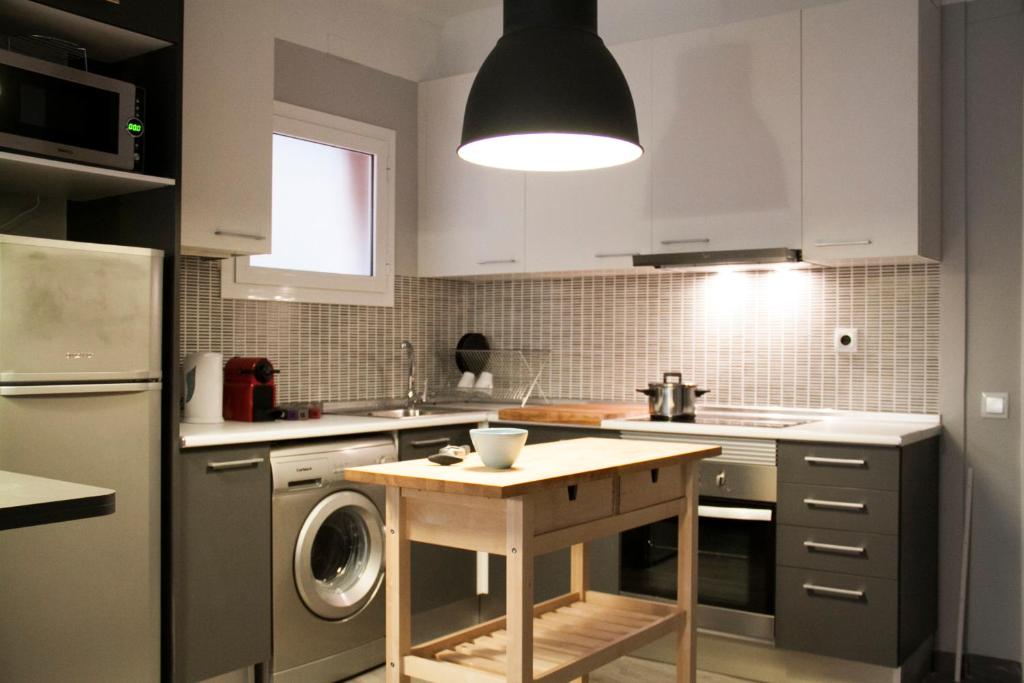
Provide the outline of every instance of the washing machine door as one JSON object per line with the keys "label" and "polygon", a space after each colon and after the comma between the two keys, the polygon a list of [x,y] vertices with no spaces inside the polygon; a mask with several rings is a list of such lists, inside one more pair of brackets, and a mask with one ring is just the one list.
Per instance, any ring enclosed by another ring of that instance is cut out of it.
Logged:
{"label": "washing machine door", "polygon": [[384,563],[384,522],[376,505],[366,496],[356,491],[345,490],[336,492],[324,498],[311,510],[298,535],[294,559],[294,573],[297,590],[306,607],[319,617],[336,621],[350,618],[359,613],[375,595],[383,581]]}

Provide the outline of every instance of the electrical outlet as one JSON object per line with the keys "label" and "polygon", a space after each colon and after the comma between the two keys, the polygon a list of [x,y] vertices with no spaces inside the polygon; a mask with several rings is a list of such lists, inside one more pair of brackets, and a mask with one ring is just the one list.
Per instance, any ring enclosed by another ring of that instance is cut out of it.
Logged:
{"label": "electrical outlet", "polygon": [[835,328],[834,333],[834,349],[836,353],[845,353],[850,354],[858,352],[858,332],[857,328]]}

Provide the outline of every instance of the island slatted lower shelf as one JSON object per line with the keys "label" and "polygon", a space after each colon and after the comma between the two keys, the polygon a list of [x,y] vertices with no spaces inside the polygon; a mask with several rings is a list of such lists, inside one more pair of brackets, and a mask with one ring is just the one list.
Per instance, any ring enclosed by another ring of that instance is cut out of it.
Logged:
{"label": "island slatted lower shelf", "polygon": [[[499,471],[484,467],[476,454],[448,468],[421,460],[349,468],[344,474],[348,480],[387,486],[386,559],[387,662],[385,667],[387,683],[408,683],[412,678],[438,683],[563,683],[587,680],[587,673],[671,632],[676,632],[678,683],[695,682],[694,627],[697,518],[696,470],[699,459],[719,454],[719,447],[679,443],[586,438],[525,447],[513,469]],[[411,644],[411,542],[423,542],[505,556],[506,580],[506,616],[418,645]],[[678,515],[677,604],[669,604],[589,590],[586,542]],[[535,556],[570,546],[570,593],[540,604],[533,605]]]}
{"label": "island slatted lower shelf", "polygon": [[[561,683],[573,680],[673,631],[685,615],[675,605],[587,590],[582,600],[578,593],[570,593],[536,605],[533,620],[533,680],[539,683]],[[508,635],[505,629],[505,618],[501,617],[414,647],[404,659],[405,672],[415,678],[438,683],[452,683],[464,681],[495,682],[506,681]]]}

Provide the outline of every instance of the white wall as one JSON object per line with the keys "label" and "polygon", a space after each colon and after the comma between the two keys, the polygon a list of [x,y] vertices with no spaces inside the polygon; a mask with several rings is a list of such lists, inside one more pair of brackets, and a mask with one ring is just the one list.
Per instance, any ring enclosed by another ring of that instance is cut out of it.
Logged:
{"label": "white wall", "polygon": [[[828,4],[838,0],[684,0],[599,0],[599,32],[607,44],[615,44],[731,23],[817,5]],[[460,15],[445,22],[440,34],[440,50],[434,69],[433,78],[476,71],[501,34],[501,5],[497,2],[494,6]]]}
{"label": "white wall", "polygon": [[440,26],[423,15],[414,14],[382,0],[276,0],[275,37],[293,43],[356,62],[411,81],[420,81],[435,77],[437,60],[440,53]]}

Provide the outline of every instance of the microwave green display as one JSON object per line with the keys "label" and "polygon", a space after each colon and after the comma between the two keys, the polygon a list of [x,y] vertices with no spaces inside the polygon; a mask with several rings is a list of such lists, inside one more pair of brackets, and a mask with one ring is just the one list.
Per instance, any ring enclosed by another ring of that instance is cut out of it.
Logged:
{"label": "microwave green display", "polygon": [[136,118],[132,118],[127,121],[126,126],[126,131],[133,137],[140,137],[143,133],[143,125],[142,121]]}

